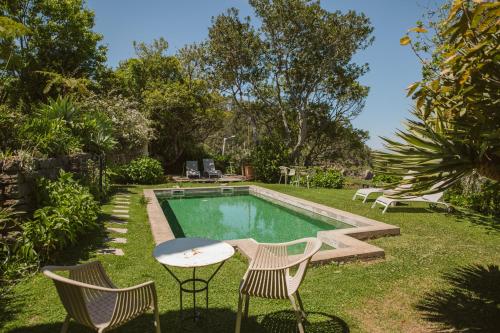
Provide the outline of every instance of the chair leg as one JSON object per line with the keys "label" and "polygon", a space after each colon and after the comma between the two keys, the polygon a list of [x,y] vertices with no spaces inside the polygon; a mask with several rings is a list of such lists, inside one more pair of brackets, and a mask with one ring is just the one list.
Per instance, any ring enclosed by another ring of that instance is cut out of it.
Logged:
{"label": "chair leg", "polygon": [[302,300],[298,291],[297,289],[295,296],[296,294],[296,296],[298,303],[300,309],[303,317],[305,320],[307,317],[307,315],[304,309]]}
{"label": "chair leg", "polygon": [[385,213],[389,207],[391,205],[389,204],[387,205],[386,205],[382,212],[383,213]]}
{"label": "chair leg", "polygon": [[296,315],[297,322],[299,333],[304,333],[304,329],[302,321],[302,317],[300,311],[295,302],[293,295],[291,296],[289,296],[292,306]]}
{"label": "chair leg", "polygon": [[235,328],[235,333],[240,333],[241,327],[242,308],[243,304],[243,296],[240,292],[239,294],[238,305],[238,309]]}
{"label": "chair leg", "polygon": [[246,295],[245,299],[244,314],[244,318],[247,319],[248,319],[249,308],[249,304],[250,296],[248,295]]}
{"label": "chair leg", "polygon": [[158,305],[155,305],[154,309],[155,333],[161,333],[160,320],[158,308]]}
{"label": "chair leg", "polygon": [[67,315],[61,329],[61,333],[67,333],[69,327],[70,317],[71,316]]}

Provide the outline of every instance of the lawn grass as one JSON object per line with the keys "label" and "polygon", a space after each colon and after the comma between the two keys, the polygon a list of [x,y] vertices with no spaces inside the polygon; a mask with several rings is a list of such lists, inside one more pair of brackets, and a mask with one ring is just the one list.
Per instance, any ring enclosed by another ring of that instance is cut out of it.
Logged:
{"label": "lawn grass", "polygon": [[[499,223],[492,219],[465,213],[450,214],[418,204],[396,207],[381,215],[381,209],[370,209],[370,205],[352,201],[353,190],[306,189],[280,185],[262,185],[268,188],[395,225],[401,227],[401,236],[376,239],[369,242],[384,249],[387,259],[370,262],[357,262],[339,265],[333,264],[311,268],[301,288],[301,293],[310,323],[305,326],[307,332],[425,332],[446,324],[458,329],[468,325],[482,325],[483,332],[499,324],[498,306],[489,309],[485,316],[477,318],[478,304],[474,303],[475,309],[466,309],[467,316],[453,307],[456,295],[442,275],[468,265],[500,265],[500,250]],[[116,245],[124,250],[126,256],[96,255],[93,246],[103,235],[95,235],[81,241],[82,245],[69,251],[58,264],[66,264],[97,259],[101,260],[113,281],[121,288],[154,279],[158,292],[163,333],[182,331],[178,318],[179,294],[177,285],[167,273],[151,256],[154,246],[145,208],[140,202],[143,187],[131,186],[126,188],[131,194],[130,221],[128,225],[127,244]],[[38,274],[14,286],[1,300],[0,332],[58,332],[65,314],[51,281]],[[191,332],[232,332],[234,328],[238,284],[247,266],[247,260],[240,255],[236,255],[226,263],[212,282],[210,288],[210,312],[203,321],[195,325],[189,322],[183,324]],[[250,305],[250,318],[242,324],[245,332],[293,331],[293,316],[288,302],[252,299]],[[471,288],[492,290],[500,285],[494,266],[474,274],[474,281],[468,281]],[[134,320],[115,332],[153,332],[152,314]],[[437,312],[433,323],[421,310],[430,304]],[[90,332],[79,325],[72,324],[69,332]],[[113,205],[103,206],[104,213],[109,213]],[[203,269],[200,274],[210,275],[210,269]],[[182,275],[187,276],[188,272],[176,271]],[[187,298],[186,307],[191,304]]]}

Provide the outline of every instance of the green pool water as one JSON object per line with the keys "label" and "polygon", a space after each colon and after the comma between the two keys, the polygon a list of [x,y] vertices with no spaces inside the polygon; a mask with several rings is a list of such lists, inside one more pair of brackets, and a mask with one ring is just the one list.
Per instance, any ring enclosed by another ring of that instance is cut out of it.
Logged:
{"label": "green pool water", "polygon": [[318,231],[352,227],[344,223],[305,211],[298,212],[252,195],[235,195],[233,196],[221,196],[174,198],[158,197],[163,210],[176,237],[200,237],[221,240],[252,238],[259,242],[283,242],[311,236],[315,237]]}

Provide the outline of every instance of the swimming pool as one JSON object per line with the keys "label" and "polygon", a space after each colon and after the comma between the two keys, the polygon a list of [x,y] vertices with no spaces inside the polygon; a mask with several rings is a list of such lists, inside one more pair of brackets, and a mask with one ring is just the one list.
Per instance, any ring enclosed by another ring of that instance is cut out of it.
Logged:
{"label": "swimming pool", "polygon": [[[311,260],[315,263],[324,263],[332,261],[366,260],[385,257],[383,249],[362,240],[400,234],[400,228],[355,214],[289,195],[256,185],[240,185],[233,186],[171,188],[157,189],[143,189],[144,196],[147,201],[147,211],[152,234],[156,244],[180,237],[197,237],[217,239],[226,241],[237,248],[239,252],[251,259],[254,255],[259,242],[282,242],[305,237],[318,237],[325,245]],[[294,252],[300,249],[290,249]]]}
{"label": "swimming pool", "polygon": [[202,195],[187,197],[176,197],[158,196],[159,201],[175,236],[176,237],[202,237],[220,240],[226,240],[252,238],[258,242],[274,243],[289,241],[305,237],[315,237],[319,231],[347,228],[352,226],[333,219],[299,209],[292,209],[250,194],[233,194],[225,195],[220,194]]}

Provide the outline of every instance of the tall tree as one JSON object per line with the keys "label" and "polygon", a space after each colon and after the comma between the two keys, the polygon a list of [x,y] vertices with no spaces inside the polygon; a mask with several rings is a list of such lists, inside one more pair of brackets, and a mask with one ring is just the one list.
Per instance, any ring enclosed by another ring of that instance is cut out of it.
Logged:
{"label": "tall tree", "polygon": [[[426,75],[422,81],[412,84],[409,88],[409,93],[416,101],[412,114],[415,119],[409,120],[406,131],[399,131],[397,135],[401,141],[384,139],[389,152],[379,152],[375,155],[377,167],[381,173],[404,175],[408,170],[412,170],[414,178],[406,182],[414,184],[412,192],[420,193],[442,191],[475,170],[481,175],[497,181],[500,180],[500,81],[500,69],[500,35],[498,22],[500,3],[462,0],[455,0],[449,10],[448,17],[440,22],[436,47],[433,58],[434,73]],[[408,35],[401,39],[402,45],[411,45],[412,41]],[[426,33],[425,27],[417,27],[411,30],[417,33]]]}
{"label": "tall tree", "polygon": [[237,9],[233,8],[215,18],[209,30],[209,38],[207,43],[206,68],[212,79],[219,87],[248,118],[254,129],[254,136],[257,140],[257,127],[277,131],[289,148],[292,158],[297,161],[303,160],[307,150],[306,146],[313,143],[310,127],[313,118],[326,115],[331,119],[350,119],[358,113],[369,89],[359,84],[358,79],[368,70],[368,66],[352,63],[352,57],[357,51],[370,45],[372,28],[366,16],[350,11],[344,14],[338,11],[329,12],[322,8],[319,1],[295,0],[249,0],[261,24],[257,28],[252,25],[250,18],[240,18]]}
{"label": "tall tree", "polygon": [[129,59],[121,63],[115,74],[119,91],[141,102],[142,112],[149,118],[154,134],[150,146],[150,150],[152,154],[162,158],[166,167],[178,167],[185,157],[198,157],[193,155],[195,150],[200,150],[206,138],[216,131],[222,126],[223,108],[223,100],[219,94],[211,88],[207,81],[189,72],[187,64],[190,60],[190,53],[186,51],[174,56],[167,54],[168,44],[165,39],[161,38],[150,44],[142,43],[134,43],[137,57]]}
{"label": "tall tree", "polygon": [[16,103],[20,100],[30,103],[45,99],[58,93],[54,90],[45,95],[44,90],[47,84],[52,78],[41,72],[52,72],[67,78],[81,79],[82,78],[93,79],[103,67],[106,59],[106,47],[99,44],[103,36],[92,31],[94,24],[94,13],[84,7],[84,0],[67,0],[63,1],[41,0],[5,0],[0,3],[0,15],[20,23],[28,29],[29,33],[14,36],[0,41],[1,50],[7,50],[12,55],[8,64],[4,69],[7,79],[2,80],[2,90],[8,93],[9,100]]}

